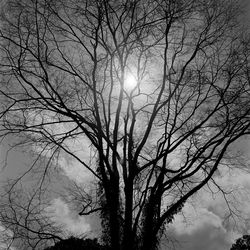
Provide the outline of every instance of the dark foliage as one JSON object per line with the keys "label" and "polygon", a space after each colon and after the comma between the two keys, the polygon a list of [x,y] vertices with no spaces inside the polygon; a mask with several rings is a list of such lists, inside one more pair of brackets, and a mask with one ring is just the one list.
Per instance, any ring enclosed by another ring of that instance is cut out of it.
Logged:
{"label": "dark foliage", "polygon": [[245,235],[240,238],[236,240],[236,241],[232,246],[230,250],[250,250],[250,235]]}
{"label": "dark foliage", "polygon": [[69,238],[58,242],[53,246],[49,247],[43,250],[108,250],[108,248],[99,244],[97,241],[97,239],[81,239],[73,237],[71,237]]}

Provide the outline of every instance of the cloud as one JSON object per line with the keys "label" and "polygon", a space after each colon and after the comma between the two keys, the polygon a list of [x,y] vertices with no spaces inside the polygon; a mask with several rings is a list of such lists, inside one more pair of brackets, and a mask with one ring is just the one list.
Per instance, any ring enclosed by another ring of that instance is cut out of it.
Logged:
{"label": "cloud", "polygon": [[[247,232],[250,228],[250,223],[247,222],[250,221],[250,173],[237,169],[233,169],[229,170],[223,169],[219,177],[218,175],[215,179],[216,183],[226,192],[224,194],[221,192],[214,188],[210,184],[210,190],[206,188],[200,191],[200,193],[196,195],[196,200],[199,202],[200,206],[204,207],[215,214],[219,217],[223,219],[228,217],[228,220],[223,220],[224,227],[229,231],[235,231],[235,233],[241,235]],[[211,195],[211,189],[215,192]]]}
{"label": "cloud", "polygon": [[213,225],[205,224],[199,228],[199,231],[198,228],[190,233],[181,234],[177,234],[176,233],[175,238],[179,244],[177,249],[180,250],[228,250],[232,244],[230,239],[228,239],[228,236],[224,229],[214,227]]}
{"label": "cloud", "polygon": [[215,214],[205,208],[195,208],[187,203],[184,207],[182,212],[183,213],[176,216],[173,226],[174,231],[178,234],[193,234],[193,232],[198,231],[202,228],[208,226],[212,227],[216,229],[220,229],[224,230],[223,227],[221,218]]}
{"label": "cloud", "polygon": [[4,226],[0,225],[0,250],[5,250],[7,249],[12,250],[16,250],[16,248],[12,246],[9,245],[12,243],[13,233],[11,230],[5,228]]}
{"label": "cloud", "polygon": [[[174,223],[168,229],[169,235],[178,242],[175,249],[180,250],[184,249],[187,250],[228,250],[236,239],[240,237],[244,234],[250,234],[250,173],[236,168],[221,168],[220,174],[218,174],[213,178],[216,182],[225,192],[224,194],[211,184],[201,190],[186,203],[182,211],[182,214],[178,214],[175,218]],[[230,213],[230,209],[233,216],[225,219]]]}
{"label": "cloud", "polygon": [[[59,161],[60,166],[62,169],[65,175],[72,180],[77,182],[80,183],[84,183],[88,182],[93,179],[93,175],[83,164],[73,157],[66,153],[62,152]],[[68,140],[67,143],[67,147],[70,152],[77,157],[87,165],[91,168],[95,169],[96,168],[95,153],[93,150],[89,141],[85,136],[78,136],[78,138],[73,140]]]}
{"label": "cloud", "polygon": [[[84,162],[89,168],[96,168],[95,154],[96,154],[91,145],[92,145],[86,135],[82,134],[78,134],[75,136],[69,137],[66,139],[62,136],[64,139],[61,145],[65,150],[60,150],[60,157],[56,158],[56,163],[58,163],[62,170],[62,173],[70,179],[79,183],[82,183],[94,178],[92,173],[81,163]],[[30,115],[30,121],[31,125],[41,122],[40,120],[46,120],[46,122],[51,122],[52,124],[46,126],[46,130],[52,135],[56,138],[60,135],[66,134],[70,132],[74,127],[74,123],[61,123],[53,124],[53,122],[58,122],[57,118],[54,117],[52,113],[46,111],[46,112],[39,115],[35,113]],[[54,151],[49,148],[45,149],[44,145],[38,144],[32,144],[32,150],[47,158],[52,157]],[[41,135],[33,134],[31,135],[39,137]]]}
{"label": "cloud", "polygon": [[67,161],[67,159],[62,157],[60,160],[60,165],[63,171],[63,174],[69,178],[69,179],[74,181],[78,183],[85,183],[91,181],[89,180],[93,180],[93,176],[83,165],[76,161],[72,159],[71,161]]}
{"label": "cloud", "polygon": [[173,236],[178,243],[176,246],[176,249],[181,250],[183,249],[188,250],[213,250],[217,249],[222,250],[228,250],[232,243],[227,231],[223,225],[223,220],[217,215],[210,211],[204,207],[194,207],[187,203],[183,209],[183,213],[176,216],[174,223],[169,229],[172,233]]}
{"label": "cloud", "polygon": [[58,198],[57,198],[52,201],[50,206],[46,209],[52,221],[54,221],[56,224],[61,226],[65,228],[65,230],[69,232],[69,234],[78,235],[86,234],[86,233],[90,232],[91,228],[90,225],[84,217],[80,216],[72,211],[71,211],[69,207],[62,199]]}

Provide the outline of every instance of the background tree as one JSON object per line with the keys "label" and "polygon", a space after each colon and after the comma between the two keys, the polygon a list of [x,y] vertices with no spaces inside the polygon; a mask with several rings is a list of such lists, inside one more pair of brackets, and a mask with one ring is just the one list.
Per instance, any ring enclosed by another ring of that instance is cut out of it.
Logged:
{"label": "background tree", "polygon": [[250,248],[250,236],[248,235],[243,235],[241,238],[237,239],[235,243],[232,245],[231,250],[249,250]]}
{"label": "background tree", "polygon": [[[79,164],[91,174],[95,188],[94,207],[83,206],[78,210],[82,215],[100,210],[105,233],[112,249],[156,249],[167,222],[171,223],[175,214],[181,210],[186,200],[208,183],[216,185],[213,179],[221,164],[229,165],[233,162],[228,160],[228,151],[235,141],[250,132],[249,67],[249,40],[241,34],[238,19],[240,5],[234,1],[222,0],[163,0],[111,0],[107,1],[97,0],[63,0],[59,1],[33,0],[17,1],[11,0],[6,2],[2,14],[2,24],[0,32],[1,64],[1,137],[13,134],[20,138],[19,144],[31,147],[40,157],[47,158],[47,163],[39,166],[39,188],[43,184],[50,169],[63,163],[65,159],[72,164]],[[29,170],[35,169],[36,163]]]}

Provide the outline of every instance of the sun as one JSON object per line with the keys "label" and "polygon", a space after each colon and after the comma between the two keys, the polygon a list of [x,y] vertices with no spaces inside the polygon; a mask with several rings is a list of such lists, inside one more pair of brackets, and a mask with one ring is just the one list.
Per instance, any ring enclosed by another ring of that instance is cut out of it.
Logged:
{"label": "sun", "polygon": [[125,90],[130,91],[134,89],[137,85],[137,81],[135,77],[131,74],[128,74],[125,79],[124,84],[124,86]]}

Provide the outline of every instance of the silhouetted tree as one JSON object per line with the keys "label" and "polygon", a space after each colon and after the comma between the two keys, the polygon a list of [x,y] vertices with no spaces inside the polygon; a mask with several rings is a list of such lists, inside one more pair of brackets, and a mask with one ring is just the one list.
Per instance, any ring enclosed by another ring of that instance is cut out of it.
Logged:
{"label": "silhouetted tree", "polygon": [[243,235],[241,238],[237,239],[235,243],[232,246],[230,250],[250,250],[250,235]]}
{"label": "silhouetted tree", "polygon": [[94,188],[86,189],[77,201],[79,214],[83,215],[100,212],[106,237],[113,250],[123,250],[132,249],[151,250],[156,248],[166,226],[182,208],[185,202],[208,183],[215,184],[213,177],[222,164],[231,166],[234,157],[228,158],[229,149],[240,137],[250,134],[249,41],[247,35],[241,33],[239,25],[239,6],[236,1],[224,0],[43,0],[8,0],[3,7],[0,31],[1,111],[1,136],[15,135],[20,138],[18,145],[29,146],[47,161],[38,168],[35,163],[29,169],[41,174],[38,187],[42,186],[51,168],[65,159],[71,164],[78,163],[92,175]]}

